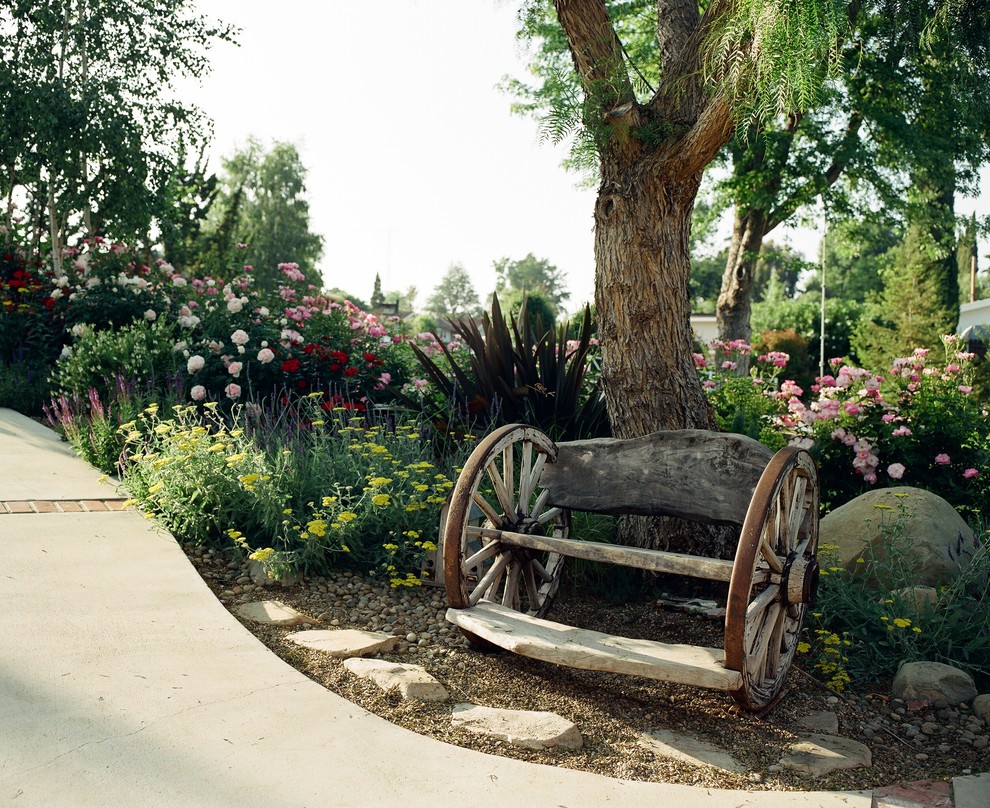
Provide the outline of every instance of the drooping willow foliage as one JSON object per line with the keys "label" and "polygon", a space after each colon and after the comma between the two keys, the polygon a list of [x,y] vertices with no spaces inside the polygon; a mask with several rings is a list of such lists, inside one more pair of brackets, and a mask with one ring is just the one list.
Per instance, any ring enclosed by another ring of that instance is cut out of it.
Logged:
{"label": "drooping willow foliage", "polygon": [[711,29],[706,39],[704,64],[708,80],[726,96],[737,110],[737,120],[752,122],[771,120],[776,116],[813,107],[819,100],[826,82],[837,75],[840,66],[841,42],[849,23],[845,5],[834,0],[736,0],[719,4],[730,9],[713,15]]}

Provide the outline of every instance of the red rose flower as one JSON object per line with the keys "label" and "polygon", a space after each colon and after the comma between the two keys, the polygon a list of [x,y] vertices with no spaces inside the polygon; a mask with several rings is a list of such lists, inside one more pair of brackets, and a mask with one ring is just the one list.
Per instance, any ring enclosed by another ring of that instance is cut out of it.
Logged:
{"label": "red rose flower", "polygon": [[282,371],[288,373],[293,373],[298,371],[300,367],[300,360],[293,358],[282,361],[281,368]]}

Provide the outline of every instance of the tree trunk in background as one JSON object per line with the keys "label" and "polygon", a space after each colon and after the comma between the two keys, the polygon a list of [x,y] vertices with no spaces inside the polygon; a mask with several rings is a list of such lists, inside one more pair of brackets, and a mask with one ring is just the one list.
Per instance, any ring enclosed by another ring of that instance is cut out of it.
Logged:
{"label": "tree trunk in background", "polygon": [[[758,259],[766,229],[768,216],[765,210],[753,208],[741,209],[736,206],[732,238],[717,305],[718,339],[725,341],[741,339],[751,343],[751,332],[750,319],[752,303],[752,291]],[[742,356],[738,372],[745,374],[748,369],[748,356]]]}

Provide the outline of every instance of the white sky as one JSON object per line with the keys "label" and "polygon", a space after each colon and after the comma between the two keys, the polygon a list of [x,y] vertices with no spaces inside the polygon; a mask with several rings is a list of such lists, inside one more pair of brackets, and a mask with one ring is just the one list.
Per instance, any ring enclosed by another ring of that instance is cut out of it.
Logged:
{"label": "white sky", "polygon": [[[254,135],[267,145],[276,140],[295,143],[306,167],[312,229],[326,238],[322,269],[325,283],[369,299],[377,271],[386,291],[416,285],[420,306],[452,263],[463,263],[482,299],[495,287],[492,263],[502,257],[519,259],[531,252],[566,271],[573,309],[593,296],[594,270],[592,220],[595,191],[576,187],[578,178],[560,168],[561,150],[539,142],[536,122],[509,113],[510,99],[495,87],[505,74],[525,75],[524,61],[514,35],[517,3],[497,0],[377,0],[373,3],[316,0],[196,0],[201,12],[241,27],[240,47],[219,44],[211,53],[212,74],[187,96],[215,120],[214,157],[229,155]],[[803,232],[790,237],[793,245],[811,254],[816,250],[818,234]],[[972,203],[959,203],[960,213],[972,209]]]}

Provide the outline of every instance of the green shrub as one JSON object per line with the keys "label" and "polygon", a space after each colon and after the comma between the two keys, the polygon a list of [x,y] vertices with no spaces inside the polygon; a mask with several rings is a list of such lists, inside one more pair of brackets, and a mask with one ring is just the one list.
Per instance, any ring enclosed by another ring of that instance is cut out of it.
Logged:
{"label": "green shrub", "polygon": [[52,389],[71,397],[87,398],[91,389],[96,390],[101,399],[107,400],[119,376],[143,390],[169,390],[175,385],[181,371],[179,362],[180,356],[176,353],[173,326],[163,320],[152,322],[142,320],[116,330],[97,330],[80,324],[75,327],[77,339],[70,351],[57,364],[52,376]]}

